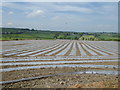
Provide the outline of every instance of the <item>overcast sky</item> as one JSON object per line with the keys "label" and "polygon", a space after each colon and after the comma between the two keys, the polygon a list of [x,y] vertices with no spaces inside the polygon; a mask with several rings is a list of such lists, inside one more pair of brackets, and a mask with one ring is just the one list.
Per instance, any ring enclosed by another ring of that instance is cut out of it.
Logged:
{"label": "overcast sky", "polygon": [[118,3],[116,2],[93,2],[95,3],[89,2],[90,3],[84,2],[85,3],[79,2],[44,2],[46,3],[38,2],[34,2],[36,3],[30,2],[7,2],[2,4],[2,11],[0,11],[1,14],[2,12],[3,25],[1,26],[5,27],[9,27],[26,28],[32,28],[40,30],[44,30],[63,31],[67,31],[86,32],[117,32],[118,30]]}

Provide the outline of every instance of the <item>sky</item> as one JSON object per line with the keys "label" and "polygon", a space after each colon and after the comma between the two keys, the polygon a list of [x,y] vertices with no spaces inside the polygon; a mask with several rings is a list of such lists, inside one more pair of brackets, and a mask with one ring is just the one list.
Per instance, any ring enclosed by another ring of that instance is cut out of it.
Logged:
{"label": "sky", "polygon": [[2,6],[2,10],[0,10],[0,15],[2,15],[2,27],[8,27],[13,28],[11,27],[22,28],[28,28],[32,29],[33,28],[39,30],[44,30],[61,31],[65,31],[84,32],[118,32],[118,3],[116,2],[3,2],[0,6]]}

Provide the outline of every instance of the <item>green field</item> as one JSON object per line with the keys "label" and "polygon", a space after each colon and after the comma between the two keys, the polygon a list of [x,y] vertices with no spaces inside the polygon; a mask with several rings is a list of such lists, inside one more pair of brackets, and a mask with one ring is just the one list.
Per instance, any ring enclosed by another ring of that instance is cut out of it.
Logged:
{"label": "green field", "polygon": [[29,29],[15,28],[0,28],[0,34],[1,32],[0,39],[1,40],[46,40],[53,39],[51,40],[56,39],[62,39],[77,40],[89,40],[93,41],[97,40],[110,41],[120,41],[120,34],[116,33],[106,32],[97,33],[81,32],[70,32],[56,31],[40,30]]}
{"label": "green field", "polygon": [[83,35],[83,36],[78,39],[81,40],[87,40],[94,41],[99,40],[93,35]]}

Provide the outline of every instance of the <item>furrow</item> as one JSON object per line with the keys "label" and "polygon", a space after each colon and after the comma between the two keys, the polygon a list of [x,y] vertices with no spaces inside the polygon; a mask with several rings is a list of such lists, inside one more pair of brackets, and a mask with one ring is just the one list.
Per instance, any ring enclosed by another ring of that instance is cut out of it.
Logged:
{"label": "furrow", "polygon": [[87,50],[85,51],[87,51],[92,55],[98,55],[96,53],[89,49],[83,44],[82,43],[83,48]]}
{"label": "furrow", "polygon": [[107,55],[109,54],[105,53],[93,48],[87,44],[85,44],[88,48],[96,52],[97,53],[101,54],[102,55]]}
{"label": "furrow", "polygon": [[81,46],[80,43],[77,43],[81,56],[86,56],[87,54],[86,53]]}
{"label": "furrow", "polygon": [[39,53],[33,54],[29,56],[36,56],[43,55],[47,53],[51,52],[59,48],[65,44],[61,44],[61,45],[55,47],[51,49],[48,49],[44,51],[42,51]]}
{"label": "furrow", "polygon": [[60,56],[58,55],[62,56],[66,54],[68,52],[72,45],[72,43],[71,43],[67,46],[68,47],[64,49],[64,50],[57,54],[55,55]]}
{"label": "furrow", "polygon": [[39,50],[37,50],[30,52],[17,55],[18,56],[24,56],[28,55],[42,51],[53,48],[59,45],[60,44],[56,44],[56,45],[43,49]]}
{"label": "furrow", "polygon": [[116,53],[110,52],[109,51],[102,49],[104,48],[99,47],[99,45],[97,46],[93,44],[91,44],[93,47],[99,50],[103,51],[108,54],[110,55],[114,55]]}
{"label": "furrow", "polygon": [[52,55],[60,51],[65,48],[68,44],[69,43],[66,44],[60,48],[56,50],[46,54],[44,55]]}
{"label": "furrow", "polygon": [[76,56],[76,42],[74,42],[73,45],[72,49],[69,55]]}

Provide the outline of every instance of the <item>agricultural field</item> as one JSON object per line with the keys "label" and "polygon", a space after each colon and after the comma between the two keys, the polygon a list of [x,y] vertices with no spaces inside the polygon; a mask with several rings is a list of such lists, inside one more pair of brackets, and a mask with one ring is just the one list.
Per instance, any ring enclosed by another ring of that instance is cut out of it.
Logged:
{"label": "agricultural field", "polygon": [[2,41],[2,50],[0,53],[1,61],[0,59],[2,69],[0,72],[2,75],[2,80],[0,84],[4,84],[1,86],[4,88],[117,88],[118,86],[118,77],[119,79],[118,73],[119,69],[118,64],[120,62],[118,57],[120,53],[118,46],[119,42],[115,41],[93,41],[71,40],[59,40],[55,39],[57,40],[29,40],[7,41]]}

